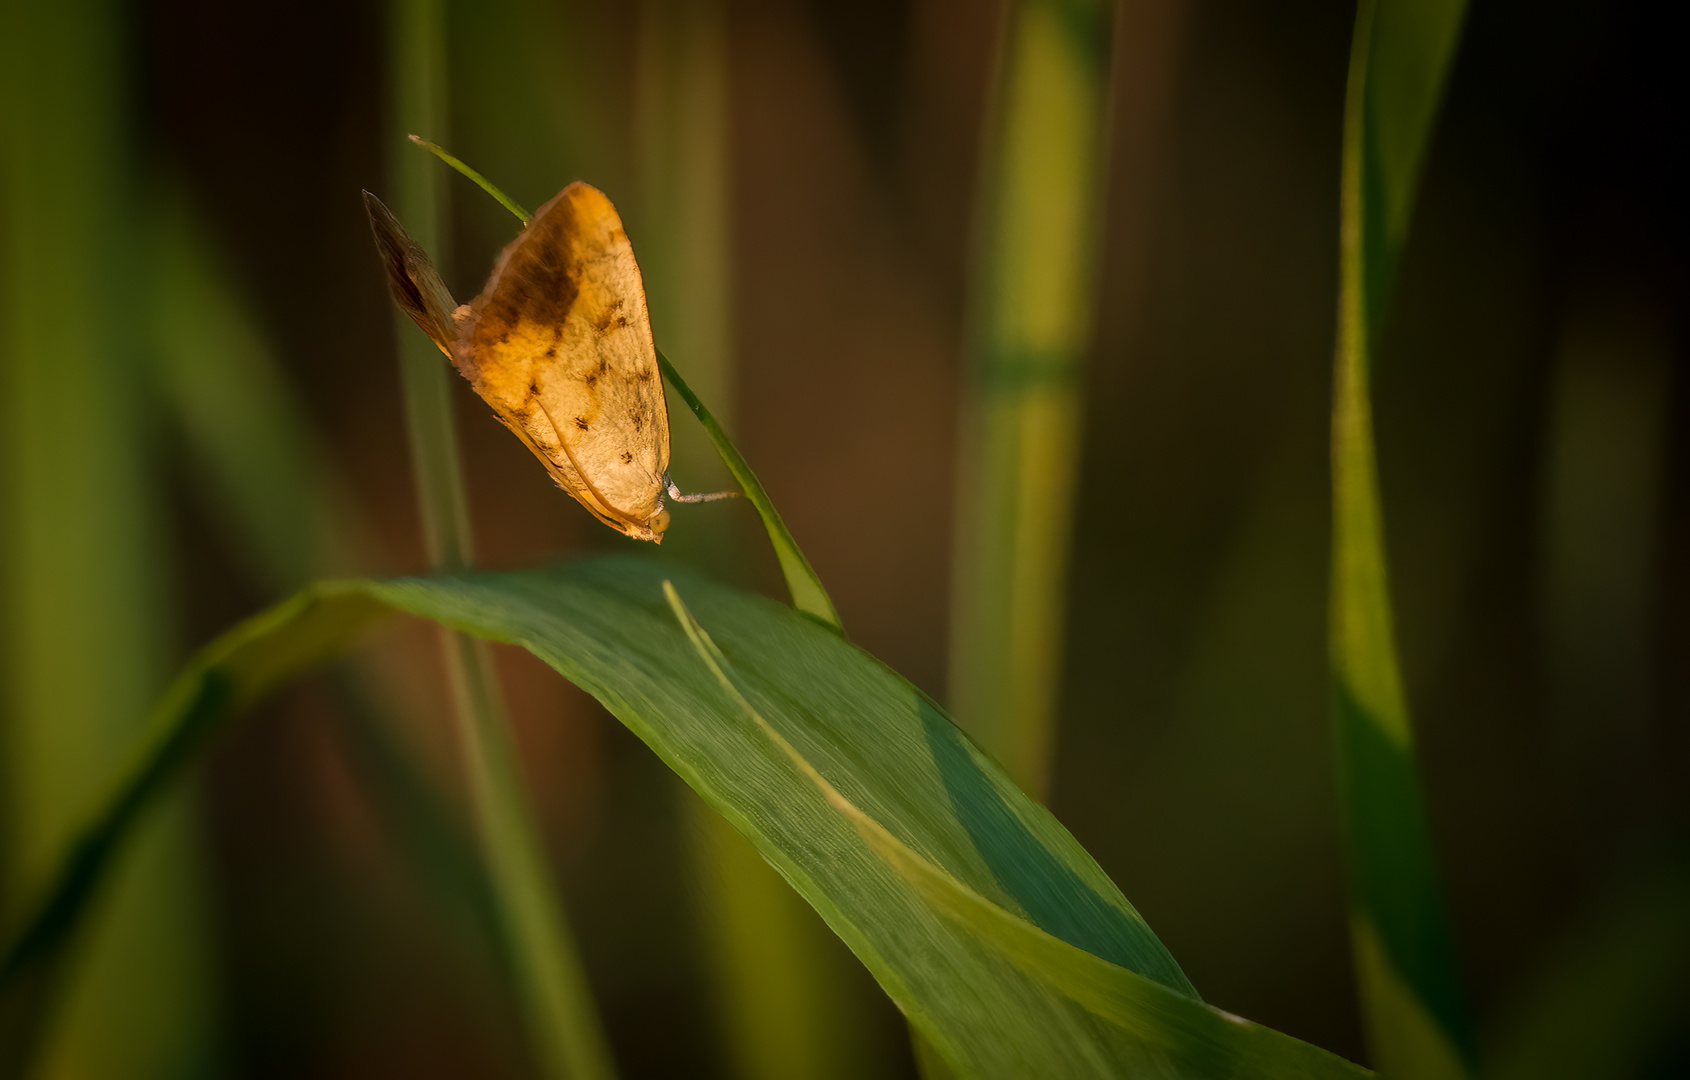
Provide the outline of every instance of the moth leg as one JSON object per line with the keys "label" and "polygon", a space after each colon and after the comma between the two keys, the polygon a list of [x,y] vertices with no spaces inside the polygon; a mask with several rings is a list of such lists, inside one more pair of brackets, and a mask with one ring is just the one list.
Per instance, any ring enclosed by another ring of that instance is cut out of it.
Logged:
{"label": "moth leg", "polygon": [[665,477],[668,497],[677,502],[684,503],[696,503],[714,501],[732,497],[743,497],[742,492],[738,491],[725,491],[713,493],[685,494],[681,493],[673,481]]}

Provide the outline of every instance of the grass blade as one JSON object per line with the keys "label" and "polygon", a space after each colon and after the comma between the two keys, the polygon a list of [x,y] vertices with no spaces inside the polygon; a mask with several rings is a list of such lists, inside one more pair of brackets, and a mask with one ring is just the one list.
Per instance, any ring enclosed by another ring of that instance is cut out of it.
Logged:
{"label": "grass blade", "polygon": [[1397,255],[1406,233],[1416,180],[1461,19],[1462,1],[1364,0],[1358,11],[1345,109],[1341,191],[1340,295],[1332,441],[1334,510],[1330,648],[1335,690],[1339,777],[1351,898],[1352,945],[1369,1044],[1382,1071],[1408,1080],[1468,1076],[1475,1058],[1417,774],[1412,734],[1393,635],[1368,380]]}
{"label": "grass blade", "polygon": [[1105,165],[1105,94],[1109,54],[1108,11],[1103,3],[1023,0],[1010,5],[1000,81],[999,125],[984,176],[980,263],[972,302],[972,385],[965,405],[958,496],[956,573],[951,628],[950,702],[958,715],[1030,792],[1044,789],[1053,739],[1067,570],[1078,462],[1082,364],[1090,335],[1102,177]]}
{"label": "grass blade", "polygon": [[[790,608],[743,592],[673,575],[649,560],[611,557],[528,571],[321,585],[237,629],[207,649],[178,683],[158,717],[160,727],[126,787],[89,834],[108,838],[77,890],[62,888],[41,907],[32,927],[59,926],[53,934],[34,933],[0,954],[0,995],[12,991],[23,952],[37,968],[62,954],[76,910],[66,899],[83,898],[152,795],[188,762],[186,754],[159,755],[191,728],[199,746],[222,715],[311,660],[344,643],[385,606],[528,649],[597,698],[744,835],[830,923],[959,1076],[1354,1078],[1366,1070],[1203,1005],[1149,928],[1066,831],[1025,795],[924,696],[877,661]],[[665,596],[665,577],[690,613],[683,623]]]}
{"label": "grass blade", "polygon": [[478,172],[437,144],[413,134],[407,137],[415,144],[432,153],[442,161],[474,182],[520,220],[526,223],[532,215],[492,184]]}
{"label": "grass blade", "polygon": [[[1150,1054],[1166,1055],[1165,1072],[1175,1075],[1221,1076],[1270,1071],[1282,1062],[1304,1075],[1366,1076],[1368,1072],[1316,1049],[1208,1007],[1191,1008],[1193,997],[1082,950],[984,897],[902,841],[843,794],[760,714],[741,690],[727,658],[688,609],[671,583],[663,582],[665,594],[696,650],[736,705],[796,767],[832,808],[844,816],[874,851],[936,909],[979,935],[1019,969],[1095,1014],[1140,1036],[1148,1053],[1139,1068],[1150,1067]],[[1263,1036],[1259,1044],[1240,1049],[1239,1031]],[[966,1066],[967,1054],[951,1045],[949,1061]],[[929,1030],[922,1041],[944,1038],[946,1033]],[[1206,1021],[1208,1031],[1194,1031]]]}
{"label": "grass blade", "polygon": [[[161,488],[136,326],[144,316],[135,283],[146,274],[135,229],[135,161],[128,133],[132,40],[124,34],[126,9],[108,0],[73,0],[59,5],[6,4],[0,45],[0,316],[0,675],[0,914],[13,918],[24,890],[37,887],[75,831],[79,815],[135,737],[166,676],[175,644]],[[37,1003],[60,1005],[58,1020],[45,1031],[7,1003],[0,1007],[0,1075],[16,1075],[34,1055],[40,1074],[129,1078],[184,1073],[208,1065],[212,967],[204,953],[204,903],[188,805],[181,803],[147,840],[99,916],[86,953],[59,984],[39,983]]]}
{"label": "grass blade", "polygon": [[759,514],[779,562],[795,608],[831,627],[842,630],[842,624],[828,594],[746,460],[714,417],[660,350],[658,358],[664,377],[679,393],[707,432],[726,466]]}
{"label": "grass blade", "polygon": [[[451,634],[443,636],[444,657],[481,842],[529,1036],[543,1074],[562,1080],[599,1080],[615,1073],[573,938],[552,885],[539,832],[518,769],[491,656],[485,644]],[[433,346],[396,314],[402,379],[415,474],[428,550],[435,567],[458,568],[474,561],[449,391],[450,373]],[[393,40],[391,118],[401,130],[443,130],[445,112],[445,0],[394,0],[390,25]],[[410,155],[398,155],[393,166],[400,215],[415,229],[418,241],[444,263],[445,199],[434,170]]]}

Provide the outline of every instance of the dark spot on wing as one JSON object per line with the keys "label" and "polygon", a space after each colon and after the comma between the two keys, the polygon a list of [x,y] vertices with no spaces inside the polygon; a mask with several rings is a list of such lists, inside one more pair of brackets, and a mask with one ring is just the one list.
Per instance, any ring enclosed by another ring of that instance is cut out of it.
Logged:
{"label": "dark spot on wing", "polygon": [[555,358],[557,353],[557,347],[555,344],[548,347],[544,352],[544,356],[548,359]]}
{"label": "dark spot on wing", "polygon": [[583,377],[583,382],[590,388],[595,387],[599,377],[595,374],[588,374]]}
{"label": "dark spot on wing", "polygon": [[540,391],[537,380],[531,379],[528,389],[529,396],[534,397],[539,395]]}
{"label": "dark spot on wing", "polygon": [[613,302],[595,322],[594,328],[597,333],[602,334],[613,326],[621,327],[627,325],[627,319],[620,314],[622,307],[623,301],[619,299]]}
{"label": "dark spot on wing", "polygon": [[570,257],[571,240],[579,232],[572,200],[560,197],[547,205],[503,252],[481,306],[481,313],[507,329],[525,321],[554,327],[554,336],[561,336],[561,328],[578,296],[582,265]]}
{"label": "dark spot on wing", "polygon": [[622,463],[627,464],[632,463],[633,459],[632,453],[628,451],[624,451],[620,456]]}
{"label": "dark spot on wing", "polygon": [[637,410],[630,410],[629,415],[631,421],[636,432],[643,432],[644,420],[644,416]]}
{"label": "dark spot on wing", "polygon": [[583,431],[589,430],[589,422],[583,417],[578,416],[574,418],[574,422],[577,428]]}
{"label": "dark spot on wing", "polygon": [[651,370],[642,368],[636,375],[636,381],[643,383],[649,383],[653,378]]}

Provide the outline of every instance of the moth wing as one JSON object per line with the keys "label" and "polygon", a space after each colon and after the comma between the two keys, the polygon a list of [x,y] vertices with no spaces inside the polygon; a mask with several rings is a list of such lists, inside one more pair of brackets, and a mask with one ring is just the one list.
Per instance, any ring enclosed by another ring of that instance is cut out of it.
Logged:
{"label": "moth wing", "polygon": [[667,419],[642,281],[630,242],[611,201],[593,187],[577,181],[544,206],[501,256],[485,291],[473,302],[459,362],[478,390],[547,465],[562,487],[616,528],[651,539],[659,528],[669,451]]}
{"label": "moth wing", "polygon": [[568,319],[564,321],[561,354],[569,356],[568,366],[550,369],[541,386],[541,400],[583,478],[612,506],[643,522],[659,512],[670,450],[667,416],[641,275],[630,243],[612,203],[593,187],[575,183],[554,201],[554,216],[567,206],[570,220],[566,227],[579,268],[577,294]]}
{"label": "moth wing", "polygon": [[387,207],[372,192],[364,191],[363,198],[378,251],[386,271],[391,295],[398,306],[449,356],[457,332],[452,313],[457,306],[426,253],[407,233]]}

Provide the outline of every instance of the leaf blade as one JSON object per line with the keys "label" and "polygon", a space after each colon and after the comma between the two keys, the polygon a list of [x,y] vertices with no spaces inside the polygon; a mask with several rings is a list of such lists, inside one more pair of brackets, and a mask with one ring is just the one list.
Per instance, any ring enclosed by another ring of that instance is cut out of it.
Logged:
{"label": "leaf blade", "polygon": [[1475,1057],[1415,759],[1414,740],[1395,641],[1369,383],[1380,328],[1436,108],[1460,28],[1464,0],[1441,0],[1416,6],[1405,0],[1364,0],[1357,13],[1345,108],[1340,214],[1340,286],[1332,426],[1333,526],[1329,636],[1340,796],[1351,901],[1351,937],[1365,1026],[1376,1061],[1388,1073],[1408,1078],[1458,1078],[1469,1074]]}
{"label": "leaf blade", "polygon": [[[1273,1032],[1241,1023],[1199,1002],[1170,955],[1110,881],[1047,811],[1030,800],[918,690],[828,628],[776,602],[695,579],[673,578],[720,655],[742,705],[703,661],[663,595],[663,580],[674,571],[645,560],[613,557],[526,571],[319,585],[214,644],[178,686],[177,707],[209,677],[227,680],[235,704],[339,644],[386,607],[428,617],[452,629],[523,646],[597,698],[733,824],[829,922],[960,1076],[1357,1077],[1366,1071]],[[849,817],[821,791],[816,776],[859,813]],[[778,733],[788,752],[748,715],[746,706]]]}

